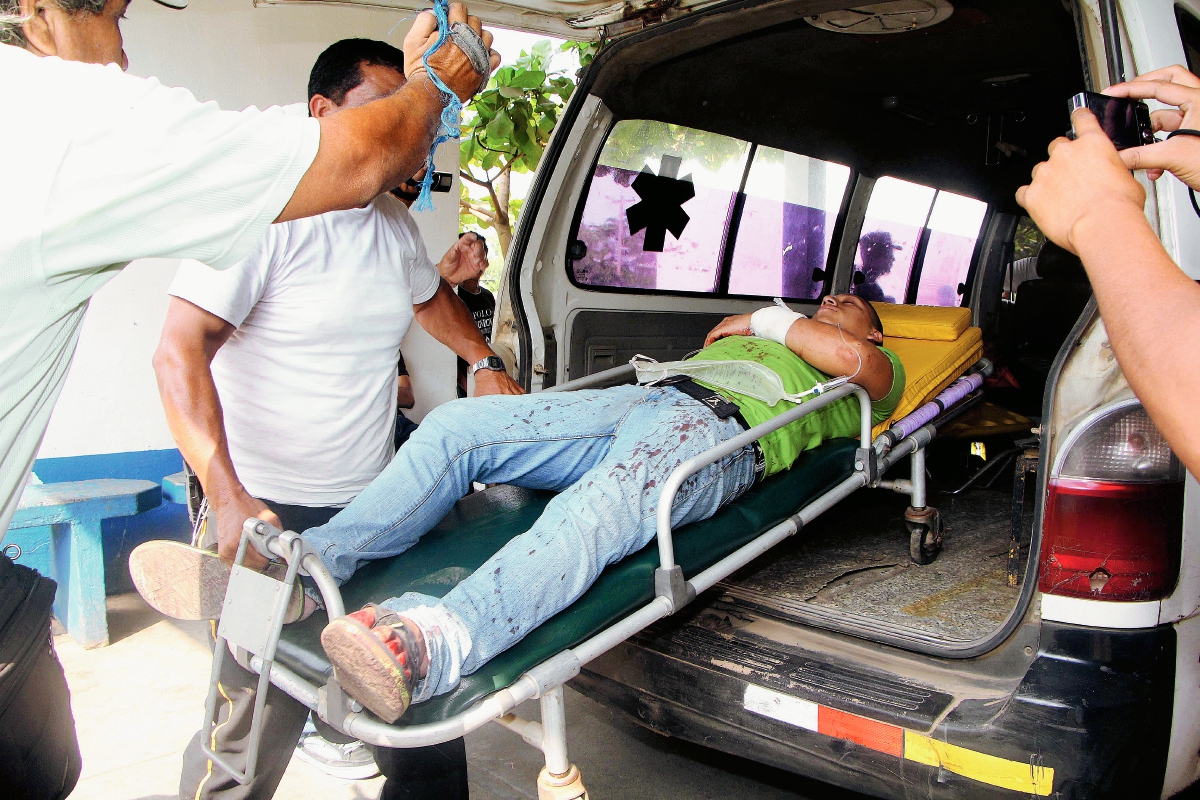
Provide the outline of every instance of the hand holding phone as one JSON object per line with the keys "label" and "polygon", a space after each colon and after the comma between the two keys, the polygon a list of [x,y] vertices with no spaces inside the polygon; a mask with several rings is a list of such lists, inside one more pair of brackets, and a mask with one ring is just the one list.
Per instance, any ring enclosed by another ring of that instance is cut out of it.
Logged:
{"label": "hand holding phone", "polygon": [[[1069,114],[1080,108],[1087,108],[1095,115],[1101,127],[1118,151],[1155,143],[1149,107],[1144,102],[1128,98],[1114,97],[1092,92],[1082,92],[1069,99]],[[1073,126],[1068,138],[1078,138]]]}

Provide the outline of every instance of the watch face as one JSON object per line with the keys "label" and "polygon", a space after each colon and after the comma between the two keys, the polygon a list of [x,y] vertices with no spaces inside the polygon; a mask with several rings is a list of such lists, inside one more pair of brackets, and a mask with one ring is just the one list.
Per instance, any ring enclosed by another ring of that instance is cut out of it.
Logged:
{"label": "watch face", "polygon": [[486,363],[487,368],[494,370],[504,370],[504,364],[501,358],[497,356],[490,356],[486,358],[487,365]]}

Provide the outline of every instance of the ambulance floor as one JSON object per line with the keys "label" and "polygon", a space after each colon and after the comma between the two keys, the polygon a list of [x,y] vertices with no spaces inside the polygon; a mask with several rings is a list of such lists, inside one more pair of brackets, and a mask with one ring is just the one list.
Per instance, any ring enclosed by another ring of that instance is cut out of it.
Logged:
{"label": "ambulance floor", "polygon": [[1007,558],[1012,506],[1012,492],[974,489],[956,498],[931,492],[928,502],[940,510],[945,526],[943,551],[932,565],[917,566],[908,557],[908,536],[902,520],[909,498],[881,490],[861,490],[814,522],[809,528],[728,581],[738,597],[788,614],[810,604],[905,628],[950,641],[978,640],[1004,621],[1017,601],[1018,589],[1007,586]]}

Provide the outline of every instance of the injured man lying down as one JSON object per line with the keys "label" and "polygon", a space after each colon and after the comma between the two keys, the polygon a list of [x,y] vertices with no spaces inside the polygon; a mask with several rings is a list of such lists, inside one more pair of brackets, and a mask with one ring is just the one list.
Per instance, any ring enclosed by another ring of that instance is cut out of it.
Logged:
{"label": "injured man lying down", "polygon": [[[430,413],[383,473],[327,524],[301,532],[339,583],[347,582],[362,563],[403,554],[439,522],[476,482],[558,491],[529,531],[517,536],[440,600],[410,592],[330,621],[321,641],[344,690],[383,720],[393,723],[410,705],[452,690],[461,680],[579,598],[607,566],[646,546],[655,537],[658,496],[669,474],[684,461],[778,415],[830,383],[854,382],[871,396],[874,423],[885,420],[897,406],[906,381],[901,363],[882,343],[881,322],[869,302],[852,295],[826,296],[811,320],[778,305],[726,319],[708,334],[704,348],[674,369],[672,377],[649,384],[520,396],[491,396],[451,401]],[[852,396],[833,403],[700,470],[685,481],[671,511],[674,527],[709,517],[764,477],[789,468],[801,453],[833,438],[859,435],[859,402]],[[136,550],[130,564],[140,593],[161,612],[181,618],[214,618],[219,612],[229,569],[214,553],[171,542],[151,542]],[[315,609],[315,590],[312,597],[294,597],[292,617],[301,618]],[[663,367],[651,362],[643,373]]]}

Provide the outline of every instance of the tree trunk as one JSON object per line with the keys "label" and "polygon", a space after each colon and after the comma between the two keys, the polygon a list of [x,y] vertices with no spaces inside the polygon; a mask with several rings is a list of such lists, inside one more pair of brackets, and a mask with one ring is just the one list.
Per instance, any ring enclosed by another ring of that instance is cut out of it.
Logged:
{"label": "tree trunk", "polygon": [[495,225],[502,253],[506,259],[512,238],[512,232],[509,211],[511,170],[505,167],[491,183],[490,191],[495,211]]}

